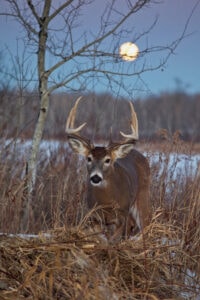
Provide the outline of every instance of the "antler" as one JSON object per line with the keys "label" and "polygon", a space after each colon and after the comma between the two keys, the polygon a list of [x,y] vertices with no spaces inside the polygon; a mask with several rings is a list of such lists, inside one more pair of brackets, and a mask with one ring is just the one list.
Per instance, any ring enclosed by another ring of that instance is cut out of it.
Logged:
{"label": "antler", "polygon": [[66,130],[67,134],[75,134],[79,132],[86,124],[86,122],[80,125],[79,127],[75,128],[74,127],[75,118],[78,105],[82,97],[81,95],[76,101],[70,112],[66,122]]}
{"label": "antler", "polygon": [[131,134],[126,134],[121,131],[120,132],[121,135],[127,139],[127,141],[132,140],[138,140],[139,136],[138,135],[138,122],[136,113],[133,106],[132,102],[129,102],[130,107],[131,111],[131,130],[132,130]]}

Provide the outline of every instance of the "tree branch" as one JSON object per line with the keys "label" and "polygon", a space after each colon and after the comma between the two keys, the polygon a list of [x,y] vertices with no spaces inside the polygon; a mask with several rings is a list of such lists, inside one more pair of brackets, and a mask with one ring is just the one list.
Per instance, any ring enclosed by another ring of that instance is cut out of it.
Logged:
{"label": "tree branch", "polygon": [[149,0],[138,0],[136,3],[128,13],[122,17],[120,21],[118,21],[116,25],[115,25],[109,30],[101,36],[98,38],[93,38],[95,39],[91,42],[85,45],[78,50],[74,52],[70,55],[66,57],[65,57],[60,61],[47,70],[47,74],[50,75],[53,71],[57,69],[68,61],[74,58],[75,57],[79,56],[83,53],[88,49],[93,46],[100,43],[117,30],[130,16],[131,15],[135,13],[145,5],[151,1]]}

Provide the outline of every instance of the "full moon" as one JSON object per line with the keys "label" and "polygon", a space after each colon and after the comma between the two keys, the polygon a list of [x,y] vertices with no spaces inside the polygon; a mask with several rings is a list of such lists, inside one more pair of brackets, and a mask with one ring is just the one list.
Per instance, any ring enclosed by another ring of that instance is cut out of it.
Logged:
{"label": "full moon", "polygon": [[136,44],[135,44],[131,42],[126,42],[121,45],[119,49],[119,53],[122,59],[126,61],[132,61],[136,59],[138,57],[139,53],[139,49]]}

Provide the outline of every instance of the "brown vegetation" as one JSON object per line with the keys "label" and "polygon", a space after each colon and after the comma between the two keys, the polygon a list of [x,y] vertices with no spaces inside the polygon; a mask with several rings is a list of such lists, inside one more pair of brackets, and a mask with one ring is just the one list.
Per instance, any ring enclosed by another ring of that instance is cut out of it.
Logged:
{"label": "brown vegetation", "polygon": [[[89,218],[85,217],[84,208],[85,180],[86,173],[84,163],[67,150],[64,143],[56,151],[51,153],[50,160],[44,158],[40,160],[37,185],[35,191],[33,213],[31,223],[31,233],[36,233],[44,231],[50,233],[48,237],[41,234],[39,238],[25,239],[17,236],[11,237],[3,234],[0,238],[0,299],[170,299],[198,299],[200,276],[200,231],[199,227],[200,211],[200,177],[199,168],[193,178],[185,170],[184,180],[172,178],[175,165],[178,161],[178,155],[174,162],[174,166],[169,165],[169,156],[171,152],[182,153],[191,151],[174,135],[171,140],[165,140],[165,160],[163,169],[162,152],[157,151],[159,158],[157,163],[151,165],[151,198],[154,214],[152,222],[148,228],[140,235],[133,239],[124,240],[114,244],[108,244],[100,234],[90,228]],[[5,233],[17,233],[20,215],[20,208],[23,202],[25,157],[12,149],[1,145],[0,186],[1,197],[0,230]],[[150,160],[156,147],[149,144],[138,145],[147,149],[146,155]]]}
{"label": "brown vegetation", "polygon": [[59,229],[51,233],[51,238],[45,238],[41,236],[37,239],[26,240],[18,238],[1,237],[0,251],[1,257],[1,264],[0,268],[1,276],[0,282],[1,290],[1,299],[100,299],[196,299],[199,292],[197,289],[199,277],[195,272],[199,272],[198,257],[187,253],[178,230],[169,223],[163,225],[155,220],[150,227],[135,241],[125,241],[115,245],[106,245],[98,236],[86,233],[81,227],[77,227],[69,229]]}

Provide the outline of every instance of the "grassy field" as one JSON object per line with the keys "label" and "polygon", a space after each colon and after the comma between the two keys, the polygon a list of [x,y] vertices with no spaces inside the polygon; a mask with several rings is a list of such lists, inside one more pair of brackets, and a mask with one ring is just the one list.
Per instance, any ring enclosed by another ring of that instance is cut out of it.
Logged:
{"label": "grassy field", "polygon": [[[0,235],[0,299],[121,299],[200,299],[200,228],[199,224],[200,216],[200,165],[194,170],[188,170],[186,165],[181,174],[176,173],[176,168],[183,153],[191,157],[199,152],[199,145],[184,144],[175,135],[172,139],[158,145],[148,143],[140,144],[139,147],[151,162],[151,198],[154,215],[151,224],[138,236],[109,245],[100,232],[96,232],[89,224],[89,214],[85,214],[84,200],[86,188],[86,169],[84,164],[76,155],[66,151],[66,147],[62,145],[55,151],[48,154],[48,159],[41,155],[40,163],[38,167],[38,177],[36,189],[34,195],[34,204],[30,223],[30,233],[39,235],[35,237],[17,235],[19,231],[20,210],[24,200],[24,191],[26,155],[13,150],[14,145],[7,145],[2,142],[0,156],[0,190],[1,194],[0,203],[0,232],[5,233]],[[172,164],[169,156],[175,153]],[[152,159],[156,152],[158,160]]]}

